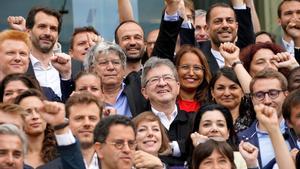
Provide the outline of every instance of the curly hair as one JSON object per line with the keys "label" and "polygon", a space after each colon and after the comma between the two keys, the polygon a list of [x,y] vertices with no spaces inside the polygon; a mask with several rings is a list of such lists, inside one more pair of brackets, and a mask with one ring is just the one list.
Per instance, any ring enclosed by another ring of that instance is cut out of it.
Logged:
{"label": "curly hair", "polygon": [[44,163],[46,163],[53,160],[58,157],[58,152],[56,147],[57,147],[56,141],[54,133],[54,131],[50,126],[48,123],[44,132],[44,138],[42,147],[41,156]]}

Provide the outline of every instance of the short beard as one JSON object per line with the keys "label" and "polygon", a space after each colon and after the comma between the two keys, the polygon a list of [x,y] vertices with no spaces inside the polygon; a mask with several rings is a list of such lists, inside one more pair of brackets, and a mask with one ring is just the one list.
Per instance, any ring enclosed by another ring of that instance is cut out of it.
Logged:
{"label": "short beard", "polygon": [[129,56],[127,54],[127,61],[126,59],[127,63],[136,63],[141,61],[142,57],[142,55],[136,56],[138,57],[134,56],[135,57]]}
{"label": "short beard", "polygon": [[80,145],[82,149],[87,149],[91,148],[94,144],[93,142],[89,142],[85,141],[87,142],[80,142]]}

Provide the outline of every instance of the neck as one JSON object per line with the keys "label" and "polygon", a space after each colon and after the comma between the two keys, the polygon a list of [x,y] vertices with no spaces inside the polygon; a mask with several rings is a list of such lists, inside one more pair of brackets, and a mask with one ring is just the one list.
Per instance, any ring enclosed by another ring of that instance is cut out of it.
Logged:
{"label": "neck", "polygon": [[31,143],[29,144],[28,145],[28,153],[35,152],[41,152],[44,138],[44,133],[41,134],[37,136],[33,136],[27,135],[28,143]]}
{"label": "neck", "polygon": [[116,98],[119,93],[119,92],[121,89],[121,85],[119,84],[117,85],[103,85],[103,89],[102,87],[105,102],[110,104],[114,104],[116,102]]}
{"label": "neck", "polygon": [[127,62],[126,65],[125,74],[127,75],[133,71],[137,71],[136,72],[140,71],[141,67],[141,60],[137,62]]}
{"label": "neck", "polygon": [[181,89],[180,90],[179,95],[182,100],[189,100],[191,101],[196,100],[194,99],[196,94],[196,90],[194,91],[188,91]]}
{"label": "neck", "polygon": [[155,104],[152,105],[151,103],[151,105],[154,109],[160,112],[164,112],[165,114],[168,118],[169,119],[171,118],[171,114],[172,114],[175,108],[175,102],[168,102],[170,103]]}
{"label": "neck", "polygon": [[234,124],[239,116],[239,105],[235,107],[236,108],[230,109],[230,111],[231,112],[233,119]]}
{"label": "neck", "polygon": [[82,149],[81,147],[81,152],[85,161],[87,163],[88,167],[89,165],[92,161],[95,151],[96,150],[92,147],[94,146],[92,146],[89,148]]}
{"label": "neck", "polygon": [[217,51],[219,51],[219,46],[218,46],[212,42],[211,43],[211,48]]}
{"label": "neck", "polygon": [[0,71],[0,82],[4,79],[5,75],[4,73]]}
{"label": "neck", "polygon": [[52,50],[50,52],[46,53],[44,53],[40,51],[34,47],[32,47],[31,52],[31,53],[34,57],[40,61],[43,67],[48,67],[49,63],[50,63],[50,59],[53,55]]}
{"label": "neck", "polygon": [[283,38],[282,36],[283,40],[284,40],[289,43],[293,40],[292,37],[291,37],[286,33],[284,31]]}

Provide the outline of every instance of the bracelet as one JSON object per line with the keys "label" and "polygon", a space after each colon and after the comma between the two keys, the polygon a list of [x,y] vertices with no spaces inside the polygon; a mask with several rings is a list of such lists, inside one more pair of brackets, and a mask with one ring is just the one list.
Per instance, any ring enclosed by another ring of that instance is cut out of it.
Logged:
{"label": "bracelet", "polygon": [[53,126],[54,131],[58,130],[63,129],[69,125],[69,121],[66,117],[65,120],[63,123]]}
{"label": "bracelet", "polygon": [[235,61],[231,66],[233,70],[237,64],[243,64],[243,62],[241,61]]}

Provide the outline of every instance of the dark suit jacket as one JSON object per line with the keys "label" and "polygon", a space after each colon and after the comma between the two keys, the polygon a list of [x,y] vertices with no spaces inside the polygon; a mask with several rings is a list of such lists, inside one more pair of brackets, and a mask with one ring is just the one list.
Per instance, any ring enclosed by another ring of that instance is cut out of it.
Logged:
{"label": "dark suit jacket", "polygon": [[177,39],[183,19],[180,16],[178,21],[164,21],[164,15],[162,15],[161,21],[159,34],[157,39],[155,43],[154,50],[153,48],[152,56],[156,56],[162,58],[170,59],[173,63],[174,61],[174,55],[176,43]]}
{"label": "dark suit jacket", "polygon": [[181,156],[180,157],[168,156],[161,156],[160,158],[169,166],[183,166],[186,161],[187,161],[188,151],[187,141],[190,136],[191,132],[192,132],[193,116],[194,113],[188,113],[182,110],[178,110],[178,113],[174,120],[171,124],[169,130],[166,130],[167,132],[168,137],[170,141],[177,141],[181,152]]}
{"label": "dark suit jacket", "polygon": [[[47,87],[43,87],[43,90],[45,95],[47,99],[51,101],[60,101],[65,102],[68,98],[74,89],[74,84],[72,79],[68,80],[64,80],[60,79],[61,90],[62,94],[62,98],[61,98],[58,100],[56,99],[59,98],[53,91],[51,88]],[[78,74],[81,69],[79,68],[83,68],[81,62],[72,59],[72,64],[74,64],[74,66],[72,66],[72,77]],[[34,77],[35,77],[35,75],[31,61],[30,61],[28,69],[26,74],[30,75]],[[47,88],[49,89],[46,89]],[[51,91],[52,90],[52,93]]]}
{"label": "dark suit jacket", "polygon": [[141,71],[137,72],[133,71],[134,72],[129,73],[124,80],[125,85],[126,84],[124,89],[123,92],[126,95],[131,113],[133,118],[142,112],[147,110],[149,106],[149,104],[147,100],[144,97],[141,92],[141,80],[140,75],[141,77]]}
{"label": "dark suit jacket", "polygon": [[[243,9],[241,10],[234,9],[237,18],[238,26],[238,31],[237,35],[238,39],[237,40],[236,45],[241,49],[255,42],[255,35],[253,29],[253,25],[251,19],[251,17],[250,8],[246,8],[246,10]],[[197,45],[202,51],[206,57],[207,60],[209,65],[210,70],[213,76],[214,75],[215,75],[219,69],[219,67],[215,58],[211,52],[211,45],[208,40],[208,42],[196,43],[196,47]],[[181,44],[195,44],[194,29],[186,29],[182,28],[180,31]]]}
{"label": "dark suit jacket", "polygon": [[58,158],[42,166],[37,168],[38,169],[85,169],[85,165],[83,159],[83,157],[81,153],[80,146],[78,141],[76,141],[76,143],[66,146],[58,146],[58,151],[60,155],[60,158]]}
{"label": "dark suit jacket", "polygon": [[[247,141],[252,144],[256,146],[259,150],[260,147],[257,135],[256,129],[257,121],[254,121],[250,127],[248,129],[244,130],[237,134],[239,142],[242,140]],[[286,127],[286,132],[283,134],[286,141],[288,141],[289,144],[292,149],[294,148],[298,148],[295,136],[293,136],[291,132],[290,133],[288,127]],[[274,164],[276,163],[275,156],[274,157],[265,167],[262,167],[262,165],[260,153],[258,153],[258,159],[260,167],[260,168],[265,169],[272,169]]]}

